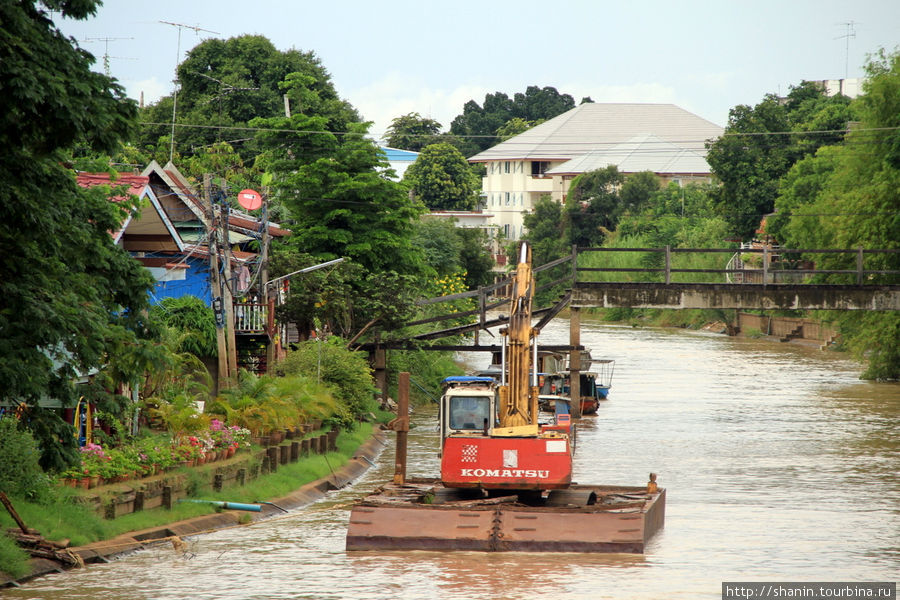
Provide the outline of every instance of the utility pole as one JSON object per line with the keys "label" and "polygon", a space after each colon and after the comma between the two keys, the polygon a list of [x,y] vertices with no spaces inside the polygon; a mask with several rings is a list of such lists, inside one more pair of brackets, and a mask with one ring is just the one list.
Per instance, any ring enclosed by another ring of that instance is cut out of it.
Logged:
{"label": "utility pole", "polygon": [[260,287],[262,291],[262,301],[266,306],[267,323],[266,328],[269,340],[266,351],[266,370],[268,373],[274,365],[276,358],[276,339],[278,335],[275,326],[274,311],[276,290],[269,290],[268,253],[270,241],[268,222],[268,188],[264,188],[262,196],[262,231],[261,238],[262,248],[260,262]]}
{"label": "utility pole", "polygon": [[218,229],[215,217],[215,212],[211,192],[211,174],[205,174],[203,181],[203,193],[204,207],[207,212],[208,223],[207,230],[210,271],[210,285],[213,296],[213,308],[215,313],[218,365],[217,387],[219,391],[224,387],[222,382],[229,378],[228,365],[228,355],[226,341],[224,307],[218,256]]}
{"label": "utility pole", "polygon": [[169,158],[170,162],[173,160],[175,139],[175,125],[178,89],[178,67],[180,64],[180,53],[181,33],[183,28],[192,29],[195,33],[204,32],[220,35],[219,33],[194,26],[166,21],[159,21],[159,23],[170,25],[178,28],[178,38],[176,56],[176,77],[174,81],[175,85],[173,93],[173,104],[170,145],[170,154]]}
{"label": "utility pole", "polygon": [[219,192],[219,225],[223,248],[223,293],[222,297],[224,305],[226,341],[228,353],[228,371],[232,378],[237,377],[237,357],[234,316],[233,295],[231,290],[232,282],[230,247],[228,221],[229,208],[226,201],[224,193]]}

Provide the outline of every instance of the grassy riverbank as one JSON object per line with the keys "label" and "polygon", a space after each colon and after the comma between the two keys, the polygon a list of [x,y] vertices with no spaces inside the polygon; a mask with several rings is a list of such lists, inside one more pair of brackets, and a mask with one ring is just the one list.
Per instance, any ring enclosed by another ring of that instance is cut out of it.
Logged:
{"label": "grassy riverbank", "polygon": [[591,318],[596,318],[602,321],[629,324],[635,327],[676,327],[692,329],[700,329],[714,323],[725,323],[734,321],[734,310],[707,309],[643,309],[615,308],[601,309],[597,308],[586,311]]}
{"label": "grassy riverbank", "polygon": [[[186,503],[175,504],[171,510],[155,509],[128,514],[112,520],[105,519],[89,506],[77,500],[93,492],[61,487],[56,489],[51,504],[37,504],[18,498],[12,499],[17,511],[27,525],[51,540],[69,539],[72,546],[78,546],[115,537],[124,533],[164,525],[218,511],[213,505]],[[273,500],[287,495],[305,484],[326,477],[353,457],[360,445],[372,435],[374,424],[361,422],[353,431],[342,431],[336,440],[337,450],[326,454],[312,454],[292,463],[280,466],[276,472],[261,475],[242,486],[228,488],[216,493],[209,484],[210,477],[203,472],[216,467],[210,466],[183,469],[189,481],[190,498],[251,503]],[[28,555],[16,546],[10,537],[2,535],[0,539],[0,571],[14,577],[20,577],[28,573]],[[0,516],[0,525],[5,529],[17,526],[5,510]]]}

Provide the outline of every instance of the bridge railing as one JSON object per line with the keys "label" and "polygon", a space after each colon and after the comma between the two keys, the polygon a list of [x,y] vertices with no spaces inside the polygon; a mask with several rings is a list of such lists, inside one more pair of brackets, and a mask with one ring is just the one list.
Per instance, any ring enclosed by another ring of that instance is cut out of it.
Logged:
{"label": "bridge railing", "polygon": [[662,248],[578,248],[574,252],[576,258],[573,269],[576,282],[601,281],[614,282],[699,283],[771,284],[818,284],[857,285],[890,283],[899,280],[900,270],[883,267],[897,264],[898,249],[841,249],[729,248],[674,248],[667,246]]}

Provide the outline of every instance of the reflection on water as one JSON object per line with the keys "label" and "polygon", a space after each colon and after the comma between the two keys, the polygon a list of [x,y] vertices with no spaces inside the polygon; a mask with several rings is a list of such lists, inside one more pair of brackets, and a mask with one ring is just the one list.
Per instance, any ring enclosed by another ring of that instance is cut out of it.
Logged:
{"label": "reflection on water", "polygon": [[[612,392],[597,414],[581,420],[574,475],[582,483],[642,485],[653,470],[667,491],[666,526],[642,556],[611,555],[432,552],[351,553],[343,551],[349,503],[392,475],[393,444],[363,480],[315,505],[274,520],[194,538],[184,556],[167,547],[154,548],[81,571],[41,578],[20,589],[4,590],[4,597],[61,599],[380,598],[468,599],[473,598],[719,598],[722,580],[893,581],[900,570],[900,479],[900,446],[895,433],[900,423],[900,385],[859,382],[857,365],[837,355],[803,347],[703,333],[635,329],[584,322],[581,340],[597,357],[617,360]],[[439,469],[434,408],[418,409],[410,436],[409,475],[434,476]],[[568,344],[568,323],[559,319],[543,330],[542,343]]]}

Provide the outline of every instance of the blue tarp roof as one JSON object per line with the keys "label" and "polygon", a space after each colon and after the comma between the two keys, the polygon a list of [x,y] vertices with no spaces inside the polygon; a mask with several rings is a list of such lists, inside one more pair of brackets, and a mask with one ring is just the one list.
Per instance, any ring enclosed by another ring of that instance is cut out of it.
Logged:
{"label": "blue tarp roof", "polygon": [[382,152],[386,154],[388,161],[393,162],[401,162],[405,161],[409,162],[413,162],[418,158],[419,153],[411,151],[386,147],[381,147]]}

